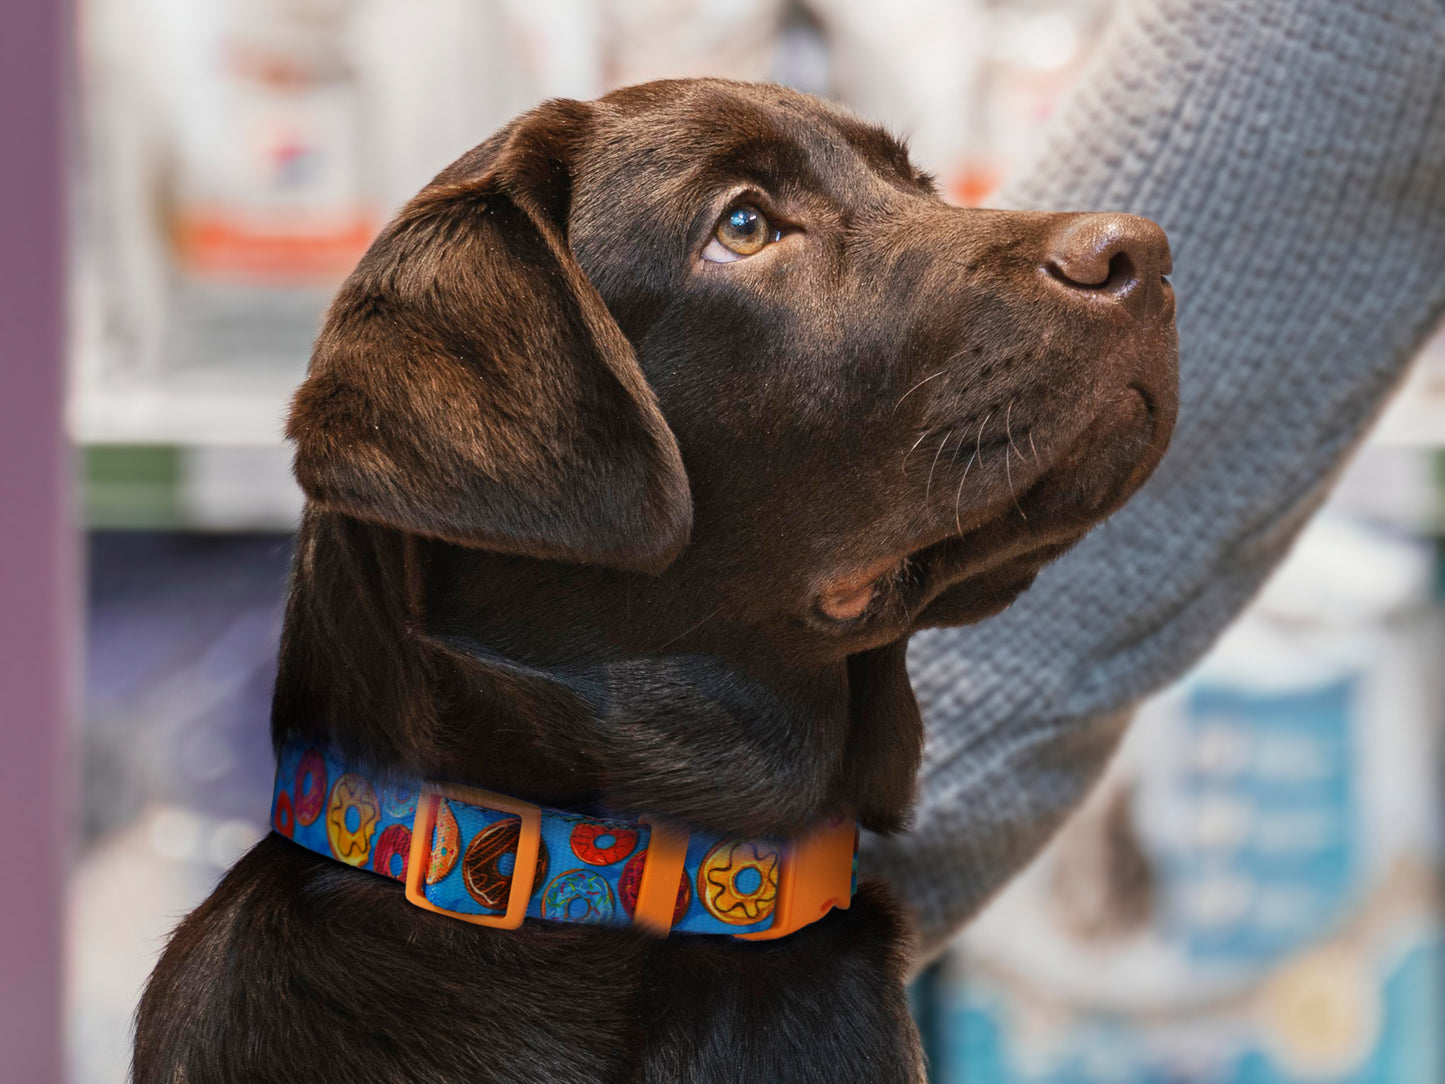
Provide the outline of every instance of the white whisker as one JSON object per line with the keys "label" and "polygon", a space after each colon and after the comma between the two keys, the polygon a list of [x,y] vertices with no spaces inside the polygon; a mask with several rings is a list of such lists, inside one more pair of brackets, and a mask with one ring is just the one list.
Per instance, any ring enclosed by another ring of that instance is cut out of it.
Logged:
{"label": "white whisker", "polygon": [[984,429],[991,418],[993,411],[990,411],[981,422],[976,437],[975,455],[981,457],[981,440]]}
{"label": "white whisker", "polygon": [[931,491],[931,482],[939,459],[945,446],[952,435],[952,431],[947,431],[944,436],[935,455],[928,477],[925,492],[924,503],[927,504],[928,498]]}
{"label": "white whisker", "polygon": [[975,451],[966,465],[955,495],[955,521],[958,534],[962,536],[963,532],[961,524],[960,508],[961,496],[963,488],[969,473],[975,462],[981,459],[981,438],[983,430],[991,416],[992,410],[981,422],[976,438]]}
{"label": "white whisker", "polygon": [[973,459],[971,458],[960,481],[955,498],[955,520],[957,533],[960,537],[964,533],[961,524],[960,506],[962,490],[966,481],[968,469],[973,464]]}
{"label": "white whisker", "polygon": [[1023,520],[1027,522],[1027,516],[1020,504],[1012,482],[1010,465],[1009,446],[1005,446],[1005,466],[1007,482],[1011,497]]}
{"label": "white whisker", "polygon": [[1023,458],[1022,454],[1015,443],[1011,433],[1011,412],[1014,400],[1011,398],[1009,402],[1006,417],[1006,434],[1009,444],[1022,460]]}
{"label": "white whisker", "polygon": [[946,370],[942,369],[919,381],[905,392],[895,404],[894,408],[890,414],[890,418],[894,416],[904,400],[920,387],[939,376],[943,375]]}
{"label": "white whisker", "polygon": [[906,465],[908,460],[911,455],[926,438],[930,431],[925,430],[910,448],[903,458],[901,471],[906,475]]}

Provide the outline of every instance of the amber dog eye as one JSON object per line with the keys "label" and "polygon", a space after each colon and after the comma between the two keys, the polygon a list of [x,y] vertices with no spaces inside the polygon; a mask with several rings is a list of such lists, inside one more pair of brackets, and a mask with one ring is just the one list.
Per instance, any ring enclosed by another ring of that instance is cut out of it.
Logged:
{"label": "amber dog eye", "polygon": [[782,233],[772,227],[764,215],[756,208],[750,205],[739,205],[729,210],[723,215],[716,228],[712,239],[702,253],[703,258],[715,262],[728,262],[756,254],[773,241],[778,240]]}

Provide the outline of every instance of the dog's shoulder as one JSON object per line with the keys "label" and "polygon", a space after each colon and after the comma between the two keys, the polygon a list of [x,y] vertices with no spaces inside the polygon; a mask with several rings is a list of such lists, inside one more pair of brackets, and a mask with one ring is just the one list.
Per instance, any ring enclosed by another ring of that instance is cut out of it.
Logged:
{"label": "dog's shoulder", "polygon": [[745,945],[723,939],[677,937],[661,942],[620,931],[555,926],[500,932],[436,918],[403,903],[399,886],[326,861],[273,834],[231,869],[207,901],[180,924],[151,978],[137,1011],[134,1084],[323,1080],[517,1082],[680,1081],[917,1081],[919,1058],[901,984],[903,929],[885,895],[863,885],[852,907],[775,944]]}
{"label": "dog's shoulder", "polygon": [[230,870],[208,900],[179,925],[151,978],[138,1008],[133,1073],[134,1084],[340,1080],[359,1082],[442,1081],[584,1083],[623,1079],[631,1072],[640,1040],[631,1000],[646,943],[628,938],[600,938],[584,927],[537,933],[488,931],[426,914],[404,903],[399,885],[349,870],[272,834]]}
{"label": "dog's shoulder", "polygon": [[907,931],[897,907],[879,884],[863,883],[848,911],[839,911],[781,941],[747,946],[715,939],[674,938],[649,958],[642,986],[640,1015],[650,1023],[637,1080],[649,1084],[745,1084],[752,1081],[915,1083],[923,1079],[922,1056],[903,985]]}

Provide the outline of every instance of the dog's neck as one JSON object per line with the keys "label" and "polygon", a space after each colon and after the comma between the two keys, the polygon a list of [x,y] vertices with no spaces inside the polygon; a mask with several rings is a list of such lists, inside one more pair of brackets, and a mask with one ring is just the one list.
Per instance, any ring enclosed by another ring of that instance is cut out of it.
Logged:
{"label": "dog's neck", "polygon": [[661,606],[621,575],[462,551],[335,515],[310,512],[299,537],[273,710],[273,731],[278,742],[305,734],[379,769],[478,786],[555,806],[594,804],[667,816],[699,828],[750,835],[795,835],[819,818],[845,814],[876,830],[895,830],[908,814],[921,742],[921,726],[904,667],[902,641],[836,662],[800,665],[723,622],[699,623],[681,606]]}

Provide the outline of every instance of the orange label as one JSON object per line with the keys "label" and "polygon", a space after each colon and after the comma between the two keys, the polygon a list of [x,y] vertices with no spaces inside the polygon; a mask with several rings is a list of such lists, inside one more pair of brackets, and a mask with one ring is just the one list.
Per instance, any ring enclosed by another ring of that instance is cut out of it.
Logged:
{"label": "orange label", "polygon": [[376,222],[371,214],[360,212],[342,219],[331,216],[316,222],[261,224],[239,221],[220,212],[202,210],[178,217],[173,233],[174,250],[181,267],[200,274],[274,282],[317,281],[344,277],[365,251],[376,231]]}

